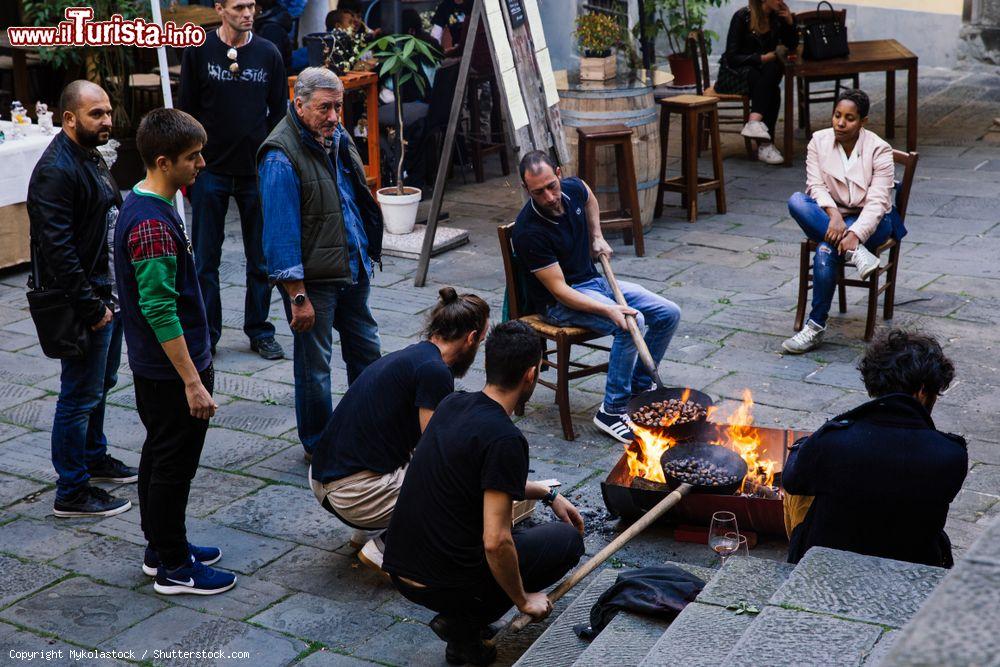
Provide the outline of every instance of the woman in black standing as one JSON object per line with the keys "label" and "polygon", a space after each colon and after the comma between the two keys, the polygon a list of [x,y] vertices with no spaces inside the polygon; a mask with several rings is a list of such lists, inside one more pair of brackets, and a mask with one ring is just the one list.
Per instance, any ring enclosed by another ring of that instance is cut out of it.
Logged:
{"label": "woman in black standing", "polygon": [[783,60],[788,49],[795,49],[797,41],[793,15],[783,0],[749,0],[748,6],[738,10],[732,18],[727,36],[726,49],[720,61],[720,73],[715,87],[718,93],[736,93],[750,95],[751,111],[748,121],[740,133],[744,136],[758,141],[758,159],[769,164],[781,164],[784,158],[772,142],[780,106],[781,95],[780,86],[783,74]]}

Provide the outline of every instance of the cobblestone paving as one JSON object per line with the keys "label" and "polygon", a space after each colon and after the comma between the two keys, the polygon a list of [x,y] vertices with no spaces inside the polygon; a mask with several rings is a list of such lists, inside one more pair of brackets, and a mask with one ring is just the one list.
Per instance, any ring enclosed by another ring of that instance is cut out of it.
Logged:
{"label": "cobblestone paving", "polygon": [[[306,467],[294,434],[292,361],[268,362],[251,353],[242,332],[243,264],[237,220],[231,217],[222,264],[225,329],[216,359],[219,412],[210,431],[188,508],[191,540],[219,545],[226,555],[220,565],[240,573],[239,585],[227,595],[204,599],[158,597],[140,570],[142,540],[138,509],[107,519],[56,519],[51,515],[54,476],[49,459],[49,434],[58,386],[58,363],[42,356],[24,302],[25,271],[0,274],[0,635],[4,648],[49,650],[88,649],[134,651],[137,660],[188,665],[184,657],[155,658],[154,649],[249,651],[251,664],[442,664],[444,648],[425,625],[431,614],[398,596],[388,583],[359,565],[347,545],[349,531],[317,505],[305,481]],[[804,184],[801,143],[795,168],[784,170],[745,161],[737,141],[727,144],[726,176],[729,214],[716,216],[712,199],[705,197],[697,224],[687,224],[674,207],[646,234],[647,257],[638,259],[616,239],[617,271],[680,303],[684,319],[660,370],[667,382],[701,387],[731,408],[747,386],[754,391],[758,423],[807,430],[865,399],[854,365],[861,353],[865,295],[850,291],[848,313],[832,315],[828,345],[801,357],[782,356],[779,343],[792,329],[800,233],[787,214],[784,199]],[[920,328],[938,335],[957,365],[957,382],[933,411],[939,427],[968,436],[971,472],[949,515],[948,531],[960,555],[1000,508],[1000,380],[997,373],[1000,311],[1000,132],[989,130],[1000,94],[995,72],[921,72],[920,160],[907,222],[894,324]],[[499,318],[504,288],[494,226],[512,219],[521,203],[515,180],[497,177],[480,186],[453,184],[445,203],[453,221],[471,231],[471,244],[433,259],[427,288],[413,288],[414,261],[389,259],[375,278],[372,303],[386,353],[413,342],[439,286],[451,285],[483,295]],[[619,456],[621,448],[596,432],[588,420],[601,399],[603,377],[578,382],[571,392],[578,441],[562,441],[552,392],[540,387],[519,424],[531,440],[533,476],[558,478],[594,524],[606,520],[598,484]],[[135,465],[143,438],[126,361],[109,402],[107,428],[115,455]],[[706,547],[675,542],[669,529],[656,527],[618,554],[618,562],[640,566],[669,560],[714,565]],[[292,346],[277,298],[270,311],[286,351]],[[589,533],[588,553],[595,553],[620,527]],[[784,545],[764,541],[753,555],[783,559]],[[333,383],[338,396],[346,389],[343,365],[335,351]],[[481,357],[461,386],[478,390],[483,381]],[[881,133],[882,98],[875,92],[872,127]],[[135,500],[134,485],[111,489]],[[870,90],[884,90],[880,78],[865,79]],[[509,648],[502,653],[508,663],[520,653]],[[902,124],[895,145],[905,143]]]}

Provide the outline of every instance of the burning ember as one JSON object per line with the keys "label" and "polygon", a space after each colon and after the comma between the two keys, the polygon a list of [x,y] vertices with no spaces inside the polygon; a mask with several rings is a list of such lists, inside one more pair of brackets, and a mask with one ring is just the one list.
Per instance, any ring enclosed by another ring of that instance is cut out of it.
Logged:
{"label": "burning ember", "polygon": [[[763,458],[763,449],[760,433],[753,425],[752,409],[754,405],[751,390],[744,389],[742,403],[719,429],[719,436],[711,444],[723,446],[737,452],[746,463],[748,472],[741,489],[742,494],[768,498],[778,497],[778,492],[772,487],[778,462]],[[641,478],[651,482],[667,483],[660,461],[663,454],[678,442],[669,436],[665,429],[654,429],[634,424],[632,428],[637,438],[626,447],[627,464],[630,475],[634,478]]]}

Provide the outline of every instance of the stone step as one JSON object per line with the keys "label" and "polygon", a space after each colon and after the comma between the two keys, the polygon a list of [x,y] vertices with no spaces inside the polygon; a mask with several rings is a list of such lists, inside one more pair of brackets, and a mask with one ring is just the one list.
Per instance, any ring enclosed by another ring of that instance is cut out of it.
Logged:
{"label": "stone step", "polygon": [[565,610],[538,638],[524,654],[514,663],[515,667],[555,667],[559,665],[571,665],[575,659],[581,655],[587,647],[587,642],[577,637],[572,629],[574,625],[589,622],[590,609],[604,591],[613,584],[620,570],[606,569],[591,575],[590,582]]}
{"label": "stone step", "polygon": [[[575,667],[604,667],[608,665],[619,667],[632,667],[638,665],[648,651],[660,637],[670,624],[669,620],[624,612],[619,612],[590,644],[573,665]],[[707,581],[714,575],[714,570],[683,563],[669,562],[665,565],[674,565]]]}
{"label": "stone step", "polygon": [[745,630],[720,664],[767,664],[772,667],[787,665],[873,665],[888,652],[901,627],[906,624],[945,575],[944,569],[823,548],[813,547],[775,592],[761,612]]}
{"label": "stone step", "polygon": [[711,578],[695,602],[688,605],[650,649],[640,662],[643,667],[664,667],[678,665],[706,667],[723,664],[726,656],[753,621],[753,615],[741,614],[725,609],[727,605],[744,601],[761,609],[794,569],[793,565],[770,560],[754,558],[733,558]]}

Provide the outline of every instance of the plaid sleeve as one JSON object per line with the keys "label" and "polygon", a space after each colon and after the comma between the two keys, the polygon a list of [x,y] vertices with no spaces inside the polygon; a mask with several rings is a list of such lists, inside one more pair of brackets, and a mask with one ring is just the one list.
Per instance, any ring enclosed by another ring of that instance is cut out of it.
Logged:
{"label": "plaid sleeve", "polygon": [[130,232],[127,242],[127,246],[130,258],[133,263],[145,260],[166,257],[175,257],[177,253],[175,242],[166,223],[160,220],[150,219],[141,222]]}

